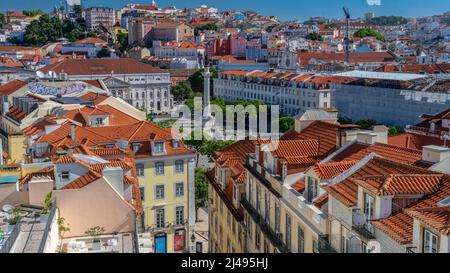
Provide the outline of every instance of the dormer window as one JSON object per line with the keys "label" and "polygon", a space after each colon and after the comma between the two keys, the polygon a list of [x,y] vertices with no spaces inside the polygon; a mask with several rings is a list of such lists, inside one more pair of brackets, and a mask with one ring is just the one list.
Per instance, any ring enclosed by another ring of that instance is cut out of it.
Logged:
{"label": "dormer window", "polygon": [[308,177],[307,182],[308,180],[307,197],[307,201],[312,202],[312,200],[316,198],[318,195],[318,181],[315,179],[311,177]]}
{"label": "dormer window", "polygon": [[132,146],[133,151],[136,152],[140,150],[140,148],[141,144],[139,143],[133,143]]}
{"label": "dormer window", "polygon": [[179,141],[177,140],[173,140],[172,143],[173,148],[179,148]]}
{"label": "dormer window", "polygon": [[104,119],[102,118],[96,118],[96,125],[104,125]]}
{"label": "dormer window", "polygon": [[61,175],[61,179],[64,180],[69,180],[69,171],[63,171]]}
{"label": "dormer window", "polygon": [[164,142],[155,142],[154,145],[154,153],[156,154],[160,154],[164,152]]}

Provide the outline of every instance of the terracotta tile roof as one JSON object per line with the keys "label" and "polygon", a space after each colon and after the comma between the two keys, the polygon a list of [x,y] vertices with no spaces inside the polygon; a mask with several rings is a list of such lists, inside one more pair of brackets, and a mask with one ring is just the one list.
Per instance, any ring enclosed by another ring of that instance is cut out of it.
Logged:
{"label": "terracotta tile roof", "polygon": [[102,175],[92,170],[89,170],[86,174],[81,176],[75,180],[66,185],[62,188],[61,187],[62,190],[69,189],[78,189],[82,188],[87,185],[93,182],[94,182],[102,177]]}
{"label": "terracotta tile roof", "polygon": [[407,244],[412,242],[413,228],[413,218],[409,216],[403,212],[399,212],[383,220],[377,221],[372,221],[373,225],[401,244]]}
{"label": "terracotta tile roof", "polygon": [[64,116],[71,120],[76,121],[86,126],[87,122],[85,116],[99,115],[104,115],[108,116],[109,124],[110,126],[134,124],[140,121],[133,117],[109,105],[96,105],[95,107],[91,106],[82,106],[79,108],[67,111]]}
{"label": "terracotta tile roof", "polygon": [[432,145],[440,146],[444,146],[444,141],[439,138],[420,134],[410,133],[404,133],[396,136],[388,137],[388,144],[409,149],[422,150],[423,146]]}
{"label": "terracotta tile roof", "polygon": [[165,73],[164,71],[156,67],[143,63],[131,58],[121,58],[117,59],[65,59],[60,62],[46,66],[39,71],[46,73],[53,71],[59,73],[63,72],[69,75],[110,75],[111,73],[120,74],[133,74],[156,73]]}
{"label": "terracotta tile roof", "polygon": [[[319,60],[326,63],[337,62],[344,62],[345,58],[345,53],[341,52],[334,52],[330,53],[326,52],[304,52],[298,51],[301,66],[305,66],[308,65],[311,59]],[[395,56],[393,54],[386,52],[381,52],[359,53],[354,52],[350,54],[350,63],[378,63],[391,62],[395,60]]]}
{"label": "terracotta tile roof", "polygon": [[316,163],[313,167],[313,169],[317,176],[321,179],[330,179],[342,173],[350,168],[355,165],[358,161],[356,160],[351,160],[347,161],[340,162],[320,163]]}
{"label": "terracotta tile roof", "polygon": [[[438,190],[431,194],[427,195],[421,199],[389,217],[385,219],[377,220],[372,222],[376,228],[378,228],[397,241],[402,244],[408,244],[412,242],[413,232],[413,220],[412,216],[417,217],[424,221],[427,224],[438,229],[439,225],[438,222],[442,220],[443,215],[439,213],[435,215],[427,213],[420,215],[420,210],[425,208],[425,212],[434,210],[430,208],[436,208],[438,207],[437,203],[450,196],[450,176],[444,175],[442,183]],[[418,215],[413,212],[419,210]],[[447,232],[444,228],[442,231]],[[439,212],[439,209],[435,210]]]}
{"label": "terracotta tile roof", "polygon": [[398,162],[408,164],[416,165],[422,167],[428,167],[422,162],[422,153],[420,150],[416,150],[380,143],[376,143],[372,145],[368,145],[360,143],[355,143],[339,154],[333,159],[334,161],[355,160],[360,160],[371,153],[375,153],[380,156]]}
{"label": "terracotta tile roof", "polygon": [[16,80],[9,81],[9,82],[0,86],[0,95],[4,95],[5,96],[10,95],[27,84],[27,82],[20,80],[16,79]]}
{"label": "terracotta tile roof", "polygon": [[357,179],[356,183],[377,195],[382,196],[388,195],[415,194],[429,194],[437,191],[442,181],[443,174],[391,174],[386,176],[364,177]]}
{"label": "terracotta tile roof", "polygon": [[314,205],[319,208],[323,208],[321,207],[324,206],[327,202],[328,204],[328,194],[326,193],[324,194],[323,194],[319,197],[313,201],[313,205]]}
{"label": "terracotta tile roof", "polygon": [[293,185],[292,186],[294,189],[300,193],[303,193],[305,189],[305,180],[304,178],[300,180]]}
{"label": "terracotta tile roof", "polygon": [[[356,205],[358,196],[357,193],[359,179],[366,177],[372,178],[377,176],[402,175],[400,174],[407,175],[422,174],[433,175],[437,173],[431,171],[406,164],[401,163],[388,159],[381,158],[376,156],[347,179],[333,185],[324,187],[324,189],[347,206],[351,207]],[[401,182],[395,185],[402,185]]]}
{"label": "terracotta tile roof", "polygon": [[29,173],[27,174],[19,180],[19,184],[22,185],[28,183],[34,178],[43,177],[47,177],[53,180],[55,179],[54,170],[54,166],[50,166],[42,169],[36,172]]}
{"label": "terracotta tile roof", "polygon": [[[297,159],[295,158],[314,156],[318,155],[319,147],[319,141],[312,139],[310,140],[282,140],[277,142],[276,150],[270,152],[275,156],[288,160],[290,158]],[[270,144],[268,145],[275,146]]]}
{"label": "terracotta tile roof", "polygon": [[407,214],[423,222],[427,225],[437,230],[445,235],[450,235],[450,207],[446,207],[441,207],[423,208],[411,209],[407,211]]}

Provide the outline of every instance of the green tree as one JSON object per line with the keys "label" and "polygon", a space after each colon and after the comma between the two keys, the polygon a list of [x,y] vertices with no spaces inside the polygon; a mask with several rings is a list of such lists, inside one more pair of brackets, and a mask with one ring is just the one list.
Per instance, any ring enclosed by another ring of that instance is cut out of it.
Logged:
{"label": "green tree", "polygon": [[190,82],[181,82],[171,88],[171,93],[174,97],[174,100],[178,101],[182,101],[192,97],[193,93],[193,91],[189,83]]}
{"label": "green tree", "polygon": [[208,172],[204,169],[198,168],[195,171],[195,196],[196,218],[196,223],[198,220],[197,214],[198,209],[207,205],[208,197],[208,184],[206,176],[206,172]]}
{"label": "green tree", "polygon": [[41,10],[39,9],[35,10],[23,10],[23,12],[22,13],[27,16],[31,16],[42,15],[46,14]]}
{"label": "green tree", "polygon": [[36,46],[41,46],[48,43],[54,42],[58,39],[64,36],[70,40],[74,41],[80,38],[84,32],[84,29],[78,26],[75,26],[71,21],[67,19],[63,21],[56,17],[49,17],[46,13],[37,20],[32,21],[27,27],[24,34],[24,44]]}
{"label": "green tree", "polygon": [[341,124],[353,124],[353,123],[352,119],[346,116],[339,116],[338,118],[338,122]]}
{"label": "green tree", "polygon": [[[202,74],[204,71],[204,69],[200,69],[195,72],[189,77],[189,81],[192,89],[194,92],[199,92],[203,93],[204,82],[204,78]],[[218,76],[218,70],[214,68],[210,68],[211,76],[212,74],[211,81],[211,88],[213,88],[213,78],[217,78]]]}
{"label": "green tree", "polygon": [[5,22],[5,15],[2,13],[0,13],[0,27],[3,27],[3,25]]}
{"label": "green tree", "polygon": [[105,47],[101,49],[97,54],[97,58],[99,58],[110,57],[111,55],[111,53],[108,48]]}
{"label": "green tree", "polygon": [[119,45],[119,50],[122,54],[123,53],[129,49],[128,38],[128,34],[125,32],[121,32],[123,31],[119,30],[116,36],[117,40],[117,42]]}
{"label": "green tree", "polygon": [[310,33],[306,35],[306,39],[314,41],[323,41],[323,37],[318,33],[317,32],[313,32],[311,33]]}
{"label": "green tree", "polygon": [[407,24],[409,22],[404,17],[398,16],[379,16],[381,17],[377,17],[370,19],[370,23],[377,25],[388,26],[395,26]]}
{"label": "green tree", "polygon": [[294,128],[293,127],[295,123],[295,119],[291,117],[287,116],[283,117],[281,117],[279,123],[279,129],[281,132],[285,132],[292,128]]}
{"label": "green tree", "polygon": [[209,161],[212,162],[214,158],[215,152],[224,148],[234,143],[234,141],[223,141],[212,139],[211,140],[207,140],[203,142],[201,146],[199,148],[199,152],[204,155],[208,156]]}
{"label": "green tree", "polygon": [[374,120],[366,118],[364,118],[360,120],[355,123],[359,126],[360,126],[361,129],[367,130],[371,128],[375,125],[377,125],[377,122]]}
{"label": "green tree", "polygon": [[160,121],[156,123],[159,127],[164,128],[171,128],[173,125],[177,120],[175,119],[170,119],[166,120]]}
{"label": "green tree", "polygon": [[400,126],[391,126],[390,128],[389,126],[388,135],[391,136],[395,136],[400,134],[404,132],[404,128],[403,130]]}
{"label": "green tree", "polygon": [[371,28],[363,28],[354,33],[354,37],[364,38],[367,37],[375,37],[377,40],[384,41],[384,36],[379,32]]}

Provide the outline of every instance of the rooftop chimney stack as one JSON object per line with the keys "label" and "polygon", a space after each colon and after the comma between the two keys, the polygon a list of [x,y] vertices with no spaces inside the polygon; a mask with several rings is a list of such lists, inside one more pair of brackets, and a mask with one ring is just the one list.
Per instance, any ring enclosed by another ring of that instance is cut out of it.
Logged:
{"label": "rooftop chimney stack", "polygon": [[70,135],[72,142],[75,142],[76,137],[75,132],[75,126],[73,123],[70,128]]}

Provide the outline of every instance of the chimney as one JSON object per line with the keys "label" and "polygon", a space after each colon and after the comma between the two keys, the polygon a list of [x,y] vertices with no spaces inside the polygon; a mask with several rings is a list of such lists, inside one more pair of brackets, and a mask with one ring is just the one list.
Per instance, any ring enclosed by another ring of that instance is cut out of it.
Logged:
{"label": "chimney", "polygon": [[70,135],[72,142],[75,142],[76,137],[75,132],[75,126],[73,123],[70,128]]}
{"label": "chimney", "polygon": [[444,160],[449,157],[450,157],[450,148],[441,146],[431,145],[427,145],[429,146],[423,146],[422,155],[422,160],[433,163],[438,163]]}

